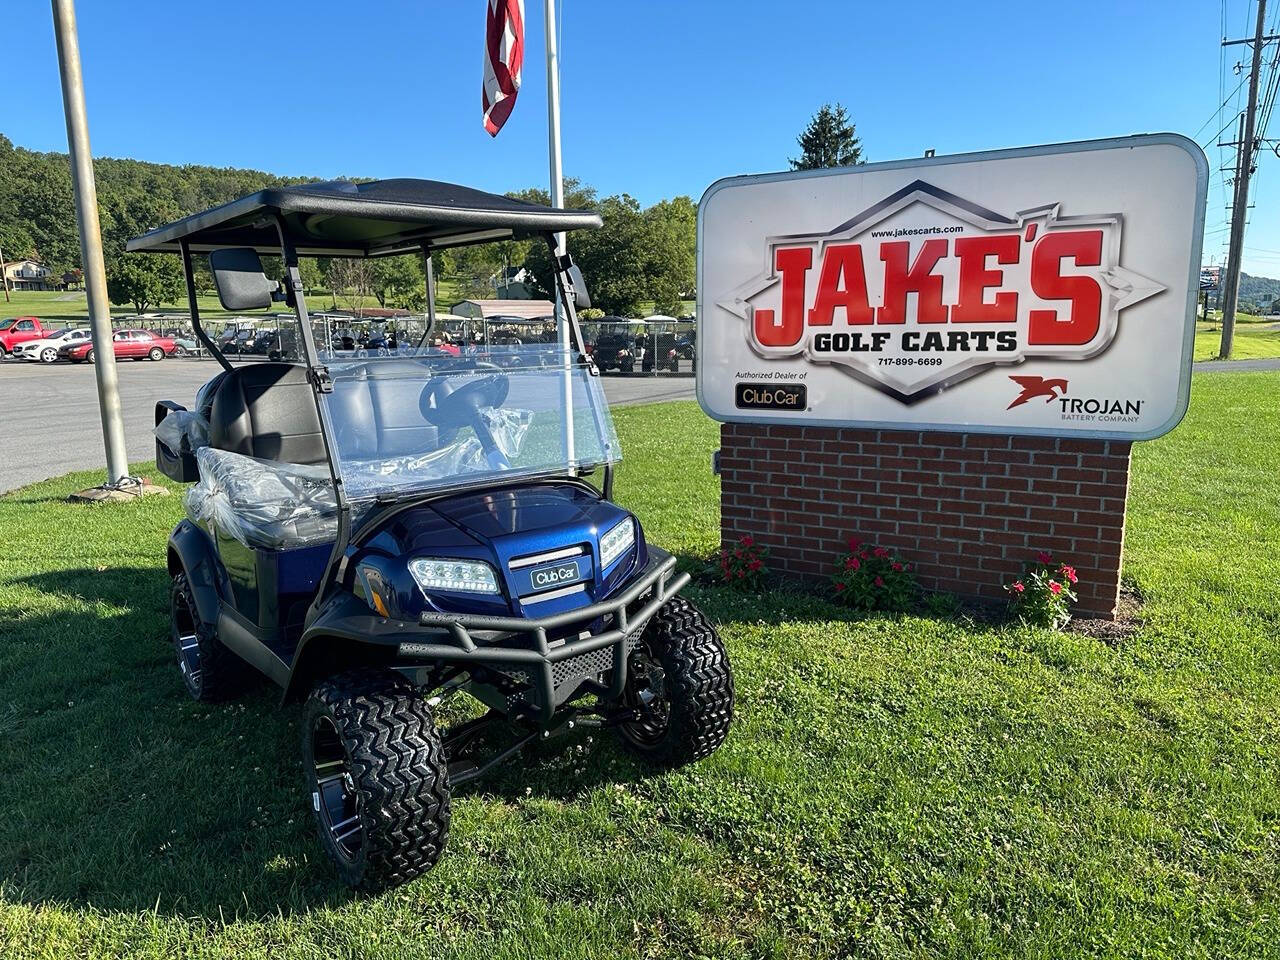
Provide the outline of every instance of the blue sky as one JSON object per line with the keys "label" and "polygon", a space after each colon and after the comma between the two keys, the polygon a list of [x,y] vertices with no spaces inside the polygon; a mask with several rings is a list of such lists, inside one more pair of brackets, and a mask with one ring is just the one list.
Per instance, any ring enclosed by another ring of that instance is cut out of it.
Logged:
{"label": "blue sky", "polygon": [[[805,120],[826,99],[845,103],[872,161],[955,152],[1167,130],[1190,134],[1207,147],[1212,179],[1207,220],[1205,261],[1225,259],[1222,165],[1232,154],[1211,145],[1244,98],[1231,66],[1248,48],[1219,48],[1224,26],[1233,39],[1251,30],[1251,0],[1039,3],[864,3],[851,0],[724,0],[562,0],[563,133],[565,169],[607,193],[629,192],[645,203],[680,193],[695,197],[722,175],[783,169]],[[168,162],[244,166],[297,175],[422,176],[502,191],[547,182],[542,1],[526,0],[528,54],[520,103],[496,142],[481,127],[480,94],[484,0],[366,0],[362,5],[325,0],[219,0],[215,3],[80,0],[79,17],[94,154]],[[43,0],[12,0],[5,4],[6,101],[0,131],[22,147],[66,149],[49,7]],[[1263,153],[1246,244],[1246,271],[1280,277],[1280,158]]]}

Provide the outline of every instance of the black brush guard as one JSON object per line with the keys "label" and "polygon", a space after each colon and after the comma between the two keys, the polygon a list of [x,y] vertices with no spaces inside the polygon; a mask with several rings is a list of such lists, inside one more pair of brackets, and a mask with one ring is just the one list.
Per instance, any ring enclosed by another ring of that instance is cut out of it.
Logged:
{"label": "black brush guard", "polygon": [[[379,617],[349,594],[305,631],[302,647],[322,636],[394,648],[392,663],[398,666],[445,666],[474,673],[477,668],[486,668],[505,688],[509,716],[549,725],[557,709],[581,690],[612,700],[620,696],[627,681],[628,654],[655,613],[690,581],[689,573],[674,574],[676,558],[651,545],[649,562],[625,588],[609,599],[569,611],[534,619],[454,613],[423,612],[416,624]],[[583,636],[572,635],[584,633],[600,620],[605,629]],[[552,640],[548,634],[570,632],[566,639]],[[607,672],[607,684],[596,678]]]}
{"label": "black brush guard", "polygon": [[[512,709],[548,723],[558,707],[583,688],[608,700],[620,697],[626,682],[628,655],[653,614],[691,580],[687,573],[673,575],[676,558],[650,547],[651,559],[635,580],[611,599],[538,619],[427,612],[420,615],[419,626],[439,630],[451,640],[446,644],[409,641],[399,643],[399,658],[440,660],[461,665],[483,665],[508,678],[516,688],[508,698]],[[557,640],[549,640],[549,634],[578,628],[583,632],[602,619],[608,624],[600,633]],[[605,685],[594,678],[607,671],[610,681]]]}

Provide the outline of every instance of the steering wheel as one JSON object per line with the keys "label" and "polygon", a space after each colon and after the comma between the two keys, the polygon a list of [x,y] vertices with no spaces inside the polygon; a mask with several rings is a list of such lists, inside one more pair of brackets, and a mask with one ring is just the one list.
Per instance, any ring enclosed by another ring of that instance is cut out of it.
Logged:
{"label": "steering wheel", "polygon": [[[442,429],[455,429],[469,425],[474,432],[490,465],[497,469],[508,469],[510,464],[480,412],[484,408],[500,407],[509,394],[509,378],[501,372],[469,379],[461,383],[459,377],[434,377],[423,389],[420,400],[420,410],[427,421]],[[475,369],[500,371],[496,365],[489,363],[477,363]]]}

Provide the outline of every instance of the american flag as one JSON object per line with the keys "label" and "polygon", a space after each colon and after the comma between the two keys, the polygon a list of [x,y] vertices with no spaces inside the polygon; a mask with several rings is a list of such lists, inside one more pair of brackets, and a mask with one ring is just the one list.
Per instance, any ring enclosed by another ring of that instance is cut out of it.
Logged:
{"label": "american flag", "polygon": [[520,84],[524,47],[524,0],[487,0],[486,43],[483,86],[483,118],[485,128],[491,136],[496,136],[513,109]]}

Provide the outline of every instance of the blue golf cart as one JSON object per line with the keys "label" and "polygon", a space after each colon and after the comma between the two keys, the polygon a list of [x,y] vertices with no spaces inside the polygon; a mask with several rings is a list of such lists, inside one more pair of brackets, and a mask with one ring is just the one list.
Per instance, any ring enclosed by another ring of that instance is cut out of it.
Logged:
{"label": "blue golf cart", "polygon": [[[733,681],[725,651],[710,622],[678,593],[690,577],[675,570],[675,558],[647,542],[639,519],[611,501],[613,471],[621,453],[597,371],[583,348],[576,309],[589,304],[580,271],[555,245],[555,233],[601,225],[592,211],[555,209],[434,181],[400,179],[358,184],[335,182],[268,189],[156,229],[129,242],[129,251],[178,253],[183,261],[194,333],[222,369],[200,389],[190,409],[168,400],[156,405],[157,468],[176,481],[193,483],[168,545],[173,645],[186,689],[199,701],[233,697],[256,671],[281,686],[285,703],[300,701],[305,789],[324,848],[345,883],[371,890],[401,883],[432,867],[447,843],[451,790],[516,756],[528,744],[587,722],[615,728],[625,746],[658,763],[676,766],[707,756],[725,740],[733,712]],[[434,320],[434,250],[527,236],[546,241],[560,305],[560,344],[532,344],[530,363],[513,366],[507,344],[496,358],[479,349],[453,355],[426,345]],[[299,273],[299,257],[375,257],[421,255],[427,277],[427,335],[387,356],[341,356],[316,343]],[[296,316],[296,358],[231,363],[202,327],[191,261],[206,254],[223,307],[240,315],[286,303]],[[474,718],[437,728],[431,708],[456,693],[475,698]],[[261,253],[282,257],[284,280],[271,282],[262,271]]]}

